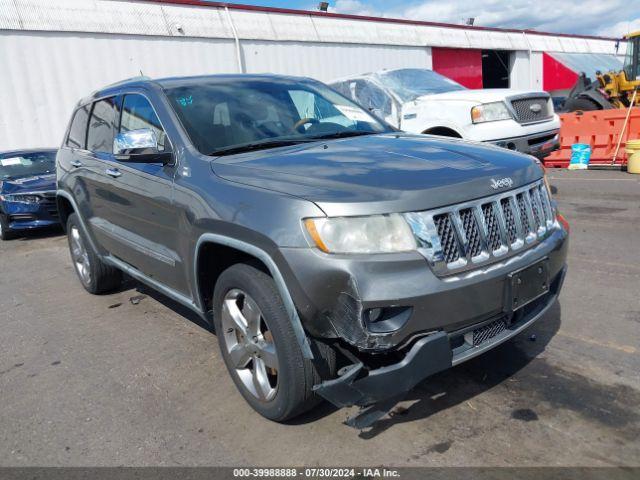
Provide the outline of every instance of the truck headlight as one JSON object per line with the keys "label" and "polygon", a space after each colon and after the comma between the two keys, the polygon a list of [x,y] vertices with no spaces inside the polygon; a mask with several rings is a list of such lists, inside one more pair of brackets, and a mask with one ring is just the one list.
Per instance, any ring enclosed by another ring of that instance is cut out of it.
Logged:
{"label": "truck headlight", "polygon": [[381,253],[400,252],[416,250],[417,244],[414,236],[407,222],[401,214],[389,214],[360,217],[353,217],[313,218],[304,220],[305,227],[318,248],[327,253],[343,254],[350,253]]}
{"label": "truck headlight", "polygon": [[0,195],[0,201],[23,203],[32,204],[36,204],[40,203],[41,199],[38,195],[34,195],[11,194],[7,195]]}
{"label": "truck headlight", "polygon": [[512,117],[504,102],[500,101],[498,102],[488,103],[476,106],[471,109],[471,117],[473,123],[480,123],[494,121],[511,119]]}

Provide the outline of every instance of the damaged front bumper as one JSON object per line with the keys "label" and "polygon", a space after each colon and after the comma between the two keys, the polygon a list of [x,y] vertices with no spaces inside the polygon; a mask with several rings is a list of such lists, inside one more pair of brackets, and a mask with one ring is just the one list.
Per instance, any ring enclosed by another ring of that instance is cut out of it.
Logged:
{"label": "damaged front bumper", "polygon": [[[350,365],[340,370],[338,378],[326,381],[314,387],[315,391],[324,398],[339,407],[358,406],[363,407],[360,413],[348,420],[348,424],[357,428],[366,428],[385,414],[409,391],[428,377],[472,358],[497,346],[518,334],[541,318],[556,300],[562,286],[566,272],[566,265],[555,278],[548,293],[521,309],[461,330],[449,333],[442,331],[420,338],[409,348],[402,360],[394,364],[373,369],[369,369],[361,362]],[[494,333],[477,344],[469,344],[467,340],[473,331],[481,329],[485,332],[489,326]]]}

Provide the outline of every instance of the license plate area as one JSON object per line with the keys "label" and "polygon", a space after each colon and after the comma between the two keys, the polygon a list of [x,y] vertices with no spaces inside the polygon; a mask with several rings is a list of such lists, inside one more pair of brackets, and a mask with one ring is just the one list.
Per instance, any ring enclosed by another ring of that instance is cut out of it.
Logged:
{"label": "license plate area", "polygon": [[545,294],[549,291],[549,262],[546,258],[534,264],[521,270],[509,274],[507,285],[508,289],[505,306],[507,311],[515,311],[530,303]]}

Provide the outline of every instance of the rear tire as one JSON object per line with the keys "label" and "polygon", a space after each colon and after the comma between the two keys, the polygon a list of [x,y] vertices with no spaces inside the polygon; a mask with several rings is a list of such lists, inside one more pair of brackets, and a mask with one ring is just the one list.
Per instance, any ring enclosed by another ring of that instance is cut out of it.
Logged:
{"label": "rear tire", "polygon": [[74,213],[68,216],[67,225],[67,233],[71,257],[75,270],[82,285],[89,293],[96,294],[102,294],[113,290],[120,286],[122,279],[122,272],[116,268],[104,263],[93,250],[79,222],[78,215]]}
{"label": "rear tire", "polygon": [[0,239],[4,241],[11,240],[17,237],[16,233],[10,229],[8,223],[3,215],[0,215]]}
{"label": "rear tire", "polygon": [[223,272],[216,283],[213,296],[214,326],[224,361],[237,388],[252,408],[267,419],[282,422],[298,416],[316,405],[321,399],[312,390],[313,385],[335,374],[335,352],[329,346],[314,341],[314,362],[305,359],[283,302],[274,281],[268,274],[248,264],[236,264]]}
{"label": "rear tire", "polygon": [[592,111],[601,109],[599,105],[595,102],[587,98],[581,97],[576,98],[570,98],[565,101],[564,109],[566,112],[583,111]]}

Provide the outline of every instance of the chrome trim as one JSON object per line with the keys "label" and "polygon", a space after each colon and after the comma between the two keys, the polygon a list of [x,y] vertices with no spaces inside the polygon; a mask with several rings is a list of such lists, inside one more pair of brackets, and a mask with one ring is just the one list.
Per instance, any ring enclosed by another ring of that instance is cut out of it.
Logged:
{"label": "chrome trim", "polygon": [[196,244],[193,269],[195,280],[197,299],[201,303],[199,291],[200,292],[197,270],[200,248],[203,243],[213,243],[232,247],[249,254],[261,260],[267,267],[271,275],[275,282],[282,299],[304,357],[310,360],[314,358],[311,348],[309,340],[305,332],[296,308],[285,281],[279,269],[274,261],[268,253],[256,246],[237,239],[217,234],[209,233],[205,233],[200,236]]}
{"label": "chrome trim", "polygon": [[135,279],[151,287],[194,311],[204,317],[204,313],[191,299],[186,296],[147,276],[135,268],[123,261],[111,255],[108,255],[102,258],[107,263],[123,271]]}
{"label": "chrome trim", "polygon": [[[418,251],[425,257],[436,275],[443,276],[465,271],[492,263],[504,258],[508,258],[533,246],[550,236],[555,229],[560,228],[555,218],[555,212],[543,180],[541,179],[521,187],[483,198],[430,211],[405,213],[404,216],[410,225],[419,245]],[[451,220],[457,243],[459,257],[455,262],[445,263],[446,256],[434,220],[437,215],[448,215]],[[472,258],[460,216],[460,210],[472,209],[481,238],[481,253]],[[497,223],[500,245],[497,249],[491,251],[488,226],[481,208],[491,203]],[[516,240],[510,243],[502,204],[503,199],[508,200],[514,215]],[[517,198],[521,193],[523,198],[530,231],[525,233]],[[534,220],[533,205],[538,209],[540,217],[540,225]]]}

